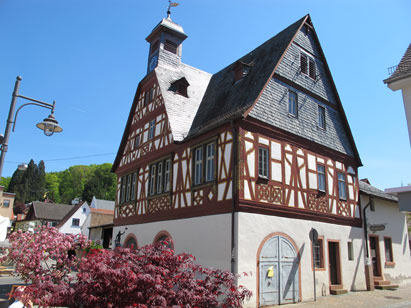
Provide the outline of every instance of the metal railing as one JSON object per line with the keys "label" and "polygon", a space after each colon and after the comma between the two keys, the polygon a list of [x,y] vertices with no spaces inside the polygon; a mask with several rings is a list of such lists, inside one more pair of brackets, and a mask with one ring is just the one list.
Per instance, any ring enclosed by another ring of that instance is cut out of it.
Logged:
{"label": "metal railing", "polygon": [[399,65],[393,66],[388,68],[388,73],[390,76],[397,72],[400,73],[411,72],[411,62],[409,61],[407,62],[402,63]]}

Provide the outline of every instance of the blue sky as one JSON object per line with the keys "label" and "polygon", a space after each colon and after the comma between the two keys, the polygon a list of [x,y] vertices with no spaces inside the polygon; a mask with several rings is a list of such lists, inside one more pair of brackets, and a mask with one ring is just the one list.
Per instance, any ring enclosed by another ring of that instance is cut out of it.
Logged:
{"label": "blue sky", "polygon": [[[44,159],[47,171],[61,171],[72,165],[112,162],[117,151],[138,83],[146,73],[148,45],[145,39],[154,27],[166,14],[167,0],[1,0],[0,5],[0,131],[4,131],[16,75],[22,75],[20,94],[48,102],[57,101],[55,116],[65,131],[48,138],[34,125],[50,114],[48,110],[33,106],[24,107],[19,114],[15,132],[11,134],[3,176],[11,176],[18,163]],[[180,5],[172,11],[172,19],[181,25],[189,36],[183,46],[183,62],[211,73],[215,73],[265,41],[306,14],[310,14],[332,73],[364,166],[360,168],[360,178],[368,177],[372,184],[382,189],[411,183],[411,153],[401,93],[389,90],[382,80],[388,77],[387,68],[398,63],[410,42],[409,30],[411,26],[411,2],[407,0],[399,1],[372,1],[330,0],[304,1],[252,0],[197,1],[180,0]]]}

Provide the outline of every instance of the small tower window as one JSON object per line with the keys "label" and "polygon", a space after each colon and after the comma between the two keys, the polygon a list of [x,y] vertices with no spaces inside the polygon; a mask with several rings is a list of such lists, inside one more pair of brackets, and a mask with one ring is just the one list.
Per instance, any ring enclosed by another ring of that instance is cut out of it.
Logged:
{"label": "small tower window", "polygon": [[159,42],[158,40],[152,43],[151,44],[150,51],[150,55],[157,51],[159,48]]}
{"label": "small tower window", "polygon": [[166,40],[164,45],[164,49],[174,54],[177,54],[177,49],[178,45],[175,43],[169,40]]}

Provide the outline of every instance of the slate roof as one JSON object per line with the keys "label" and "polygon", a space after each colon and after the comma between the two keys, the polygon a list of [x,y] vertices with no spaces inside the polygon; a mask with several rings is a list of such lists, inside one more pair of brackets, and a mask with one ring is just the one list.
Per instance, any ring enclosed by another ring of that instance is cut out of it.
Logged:
{"label": "slate roof", "polygon": [[[270,78],[277,64],[280,60],[297,31],[308,16],[305,16],[279,33],[275,36],[246,55],[212,76],[200,107],[193,122],[189,135],[194,135],[210,128],[218,125],[230,119],[241,117],[255,102],[266,83]],[[252,65],[250,70],[246,77],[236,83],[233,71],[236,64],[238,61]]]}
{"label": "slate roof", "polygon": [[60,221],[61,220],[75,207],[72,205],[52,203],[48,203],[36,201],[32,201],[32,206],[34,213],[35,218],[39,219]]}
{"label": "slate roof", "polygon": [[395,71],[388,79],[384,80],[384,83],[390,83],[404,78],[411,77],[411,42],[406,51],[397,67]]}
{"label": "slate roof", "polygon": [[115,205],[115,201],[114,201],[99,199],[95,198],[95,203],[92,205],[95,206],[96,209],[113,210],[114,210]]}
{"label": "slate roof", "polygon": [[389,201],[398,202],[398,198],[397,197],[387,193],[363,181],[359,181],[359,185],[360,193],[363,193],[367,195],[379,198],[385,200]]}
{"label": "slate roof", "polygon": [[[156,67],[155,71],[162,95],[163,95],[165,106],[174,141],[182,141],[187,135],[207,87],[208,84],[211,77],[211,74],[205,72],[185,64],[181,63],[176,69],[173,69],[168,66],[166,68],[161,66]],[[182,78],[185,77],[189,84],[187,88],[187,97],[176,93],[170,90],[170,84]]]}

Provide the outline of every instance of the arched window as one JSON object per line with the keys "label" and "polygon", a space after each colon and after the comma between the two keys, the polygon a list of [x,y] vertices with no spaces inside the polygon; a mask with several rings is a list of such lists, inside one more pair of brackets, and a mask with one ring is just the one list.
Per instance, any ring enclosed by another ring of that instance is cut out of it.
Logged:
{"label": "arched window", "polygon": [[167,240],[168,240],[167,247],[174,250],[174,243],[170,234],[166,231],[160,231],[156,236],[153,242],[154,244],[157,243],[163,242]]}
{"label": "arched window", "polygon": [[124,243],[123,247],[126,248],[131,248],[135,249],[138,248],[137,240],[135,236],[133,234],[129,234],[125,240]]}

